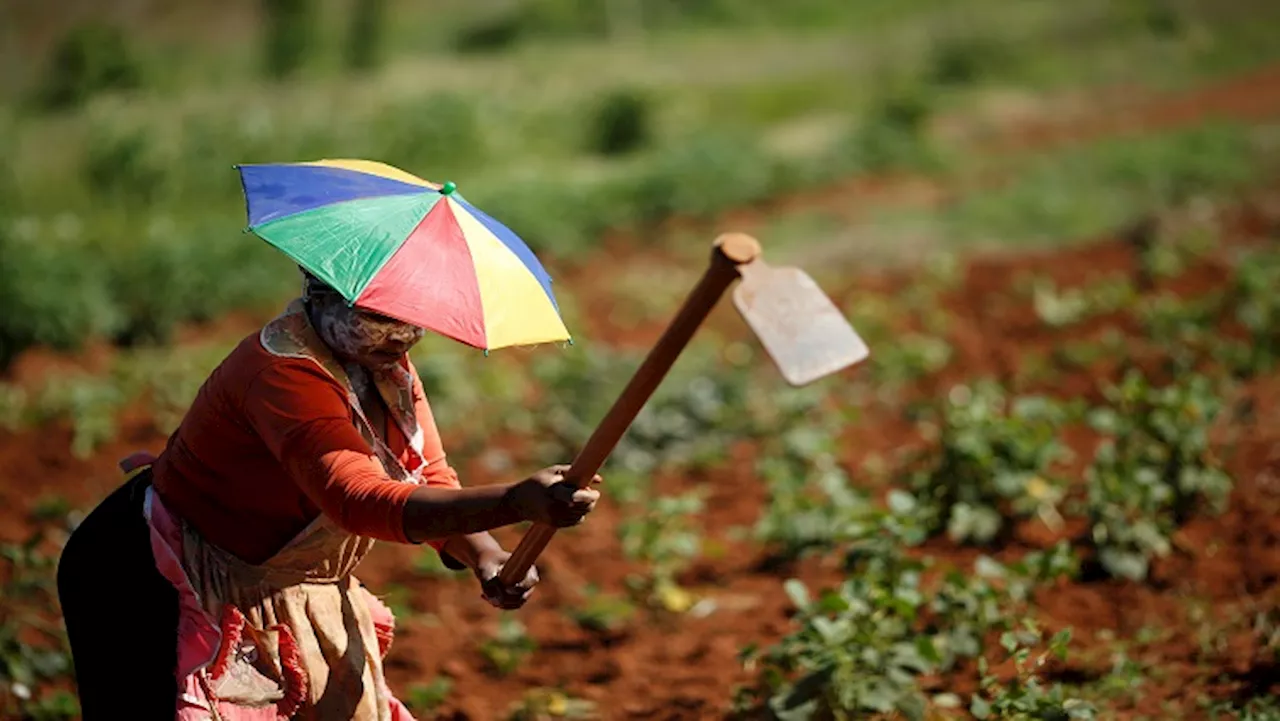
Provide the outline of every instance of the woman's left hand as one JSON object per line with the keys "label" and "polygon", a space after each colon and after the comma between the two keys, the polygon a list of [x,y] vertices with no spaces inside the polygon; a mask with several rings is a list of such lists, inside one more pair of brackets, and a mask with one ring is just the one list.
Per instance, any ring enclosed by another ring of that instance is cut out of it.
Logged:
{"label": "woman's left hand", "polygon": [[495,607],[508,610],[518,609],[526,603],[534,587],[540,581],[536,568],[531,566],[522,582],[509,586],[502,585],[499,575],[503,565],[512,555],[504,550],[481,554],[475,568],[475,573],[481,584],[483,598]]}

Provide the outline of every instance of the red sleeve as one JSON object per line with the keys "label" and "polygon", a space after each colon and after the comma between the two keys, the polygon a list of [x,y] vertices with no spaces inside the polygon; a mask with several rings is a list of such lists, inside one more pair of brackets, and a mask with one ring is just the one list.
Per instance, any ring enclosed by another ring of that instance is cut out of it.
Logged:
{"label": "red sleeve", "polygon": [[274,362],[260,372],[250,383],[245,396],[245,414],[253,428],[288,471],[295,483],[328,517],[348,532],[377,539],[408,543],[403,527],[404,506],[416,486],[392,480],[386,473],[353,423],[344,390],[322,368],[307,360],[289,359]]}

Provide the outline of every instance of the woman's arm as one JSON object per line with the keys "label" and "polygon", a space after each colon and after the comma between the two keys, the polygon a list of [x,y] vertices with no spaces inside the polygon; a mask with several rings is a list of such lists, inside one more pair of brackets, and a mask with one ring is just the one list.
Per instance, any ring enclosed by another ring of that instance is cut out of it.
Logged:
{"label": "woman's arm", "polygon": [[389,478],[352,422],[344,391],[320,369],[307,362],[273,364],[255,377],[246,393],[245,415],[257,433],[307,497],[342,528],[354,534],[400,542],[422,542],[479,532],[527,520],[558,526],[575,525],[594,505],[598,492],[580,490],[562,480],[563,466],[546,469],[513,484],[467,488],[416,486]]}
{"label": "woman's arm", "polygon": [[582,489],[564,480],[563,475],[569,468],[565,465],[557,465],[541,470],[524,480],[511,484],[452,489],[421,486],[414,489],[408,498],[403,511],[404,535],[411,542],[422,542],[478,533],[525,520],[561,527],[577,525],[593,508],[600,494],[592,488]]}
{"label": "woman's arm", "polygon": [[[461,545],[453,542],[460,538],[519,522],[524,520],[508,497],[512,484],[496,485],[454,489],[426,486],[417,487],[408,497],[403,510],[404,537],[411,542],[446,541],[444,547]],[[469,559],[449,553],[462,562],[467,563]]]}

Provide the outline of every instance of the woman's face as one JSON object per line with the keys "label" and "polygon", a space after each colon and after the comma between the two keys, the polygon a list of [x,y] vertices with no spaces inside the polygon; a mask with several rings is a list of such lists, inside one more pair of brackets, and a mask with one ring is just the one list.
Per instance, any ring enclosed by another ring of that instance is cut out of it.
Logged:
{"label": "woman's face", "polygon": [[422,328],[374,313],[349,306],[335,293],[312,298],[313,322],[320,337],[341,359],[375,370],[386,369],[395,365],[426,334]]}

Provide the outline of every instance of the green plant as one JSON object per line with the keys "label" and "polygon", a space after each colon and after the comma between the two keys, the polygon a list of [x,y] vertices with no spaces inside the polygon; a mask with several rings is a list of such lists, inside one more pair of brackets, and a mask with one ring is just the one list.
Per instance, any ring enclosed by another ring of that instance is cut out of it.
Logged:
{"label": "green plant", "polygon": [[58,606],[55,576],[58,550],[70,529],[68,517],[64,515],[59,518],[46,518],[24,542],[0,544],[0,557],[3,561],[0,612],[0,711],[6,718],[47,719],[74,719],[80,712],[75,697],[63,691],[53,690],[54,684],[71,680],[73,673],[69,649],[63,627],[55,618]]}
{"label": "green plant", "polygon": [[564,691],[556,689],[537,688],[527,691],[521,699],[513,704],[506,718],[510,721],[548,721],[552,719],[587,719],[596,718],[596,705],[587,700],[574,698]]}
{"label": "green plant", "polygon": [[931,375],[946,367],[953,357],[954,349],[945,339],[917,333],[908,333],[895,338],[894,342],[876,345],[876,351],[870,358],[870,373],[879,381],[893,387],[901,386]]}
{"label": "green plant", "polygon": [[406,695],[406,702],[410,709],[418,713],[429,714],[439,709],[445,703],[452,691],[454,686],[453,680],[446,676],[438,676],[428,683],[416,683],[409,686]]}
{"label": "green plant", "polygon": [[1280,299],[1276,298],[1275,288],[1280,287],[1280,252],[1253,253],[1249,258],[1242,260],[1236,268],[1233,286],[1228,292],[1228,298],[1234,308],[1235,319],[1248,332],[1248,337],[1241,345],[1233,364],[1237,375],[1250,376],[1273,370],[1280,359]]}
{"label": "green plant", "polygon": [[495,634],[481,643],[479,649],[489,668],[502,677],[514,673],[537,648],[536,641],[527,634],[525,626],[512,616],[505,615],[500,617]]}
{"label": "green plant", "polygon": [[1098,683],[1098,691],[1103,697],[1113,699],[1124,699],[1131,704],[1137,703],[1142,696],[1145,679],[1142,666],[1131,658],[1121,649],[1113,653],[1111,669]]}
{"label": "green plant", "polygon": [[52,242],[48,237],[16,237],[0,229],[0,255],[5,259],[0,265],[0,303],[6,310],[0,317],[0,368],[6,367],[22,351],[34,345],[44,345],[63,350],[76,348],[86,339],[113,331],[119,319],[103,277],[92,264],[67,260],[80,249],[73,243]]}
{"label": "green plant", "polygon": [[0,383],[0,428],[11,432],[16,431],[24,425],[24,412],[28,403],[26,390],[16,385],[5,383]]}
{"label": "green plant", "polygon": [[635,179],[622,189],[623,201],[630,210],[628,220],[652,224],[676,215],[708,218],[725,208],[766,198],[777,189],[780,177],[776,161],[764,151],[758,139],[745,134],[720,131],[696,133],[657,152]]}
{"label": "green plant", "polygon": [[877,173],[906,170],[933,170],[941,163],[938,152],[926,134],[933,109],[930,102],[931,94],[927,88],[907,86],[887,93],[869,112],[847,141],[847,150],[855,167],[862,173]]}
{"label": "green plant", "polygon": [[788,430],[768,438],[757,464],[757,473],[769,486],[769,502],[754,528],[754,536],[767,545],[776,558],[784,560],[796,559],[814,550],[827,550],[861,535],[867,523],[874,523],[882,512],[873,505],[866,494],[855,489],[839,461],[838,420],[814,408],[800,413],[804,421],[782,425]]}
{"label": "green plant", "polygon": [[1135,291],[1130,281],[1123,276],[1094,282],[1084,287],[1059,290],[1050,279],[1038,280],[1033,286],[1033,304],[1038,317],[1050,327],[1063,327],[1075,324],[1095,316],[1117,311],[1131,304],[1135,298]]}
{"label": "green plant", "polygon": [[636,610],[634,605],[625,597],[604,593],[594,586],[588,586],[583,589],[583,603],[567,609],[567,613],[582,629],[598,634],[613,635],[624,631],[634,618]]}
{"label": "green plant", "polygon": [[751,645],[740,654],[747,669],[758,673],[755,685],[738,691],[735,708],[745,715],[780,719],[857,718],[873,713],[898,713],[909,719],[925,718],[926,702],[917,680],[920,675],[948,671],[960,660],[980,655],[987,631],[1003,626],[1024,607],[1031,586],[1062,565],[1042,558],[1021,566],[1002,566],[989,559],[980,560],[973,575],[957,571],[946,574],[932,589],[922,584],[922,577],[933,561],[908,558],[897,535],[882,525],[868,525],[848,555],[846,580],[835,590],[824,591],[815,600],[801,582],[789,579],[784,587],[797,608],[796,629],[765,653]]}
{"label": "green plant", "polygon": [[1280,721],[1280,701],[1274,696],[1258,696],[1241,701],[1220,702],[1212,705],[1208,710],[1214,721],[1225,718],[1237,721]]}
{"label": "green plant", "polygon": [[1180,298],[1170,293],[1159,293],[1141,300],[1138,312],[1146,334],[1167,349],[1171,360],[1178,368],[1193,369],[1200,360],[1218,355],[1228,367],[1243,368],[1251,364],[1251,359],[1241,357],[1238,351],[1245,350],[1251,354],[1252,350],[1233,342],[1218,332],[1218,321],[1224,307],[1225,298],[1222,293],[1213,293],[1197,298]]}
{"label": "green plant", "polygon": [[284,78],[295,74],[304,64],[308,55],[314,46],[318,11],[314,0],[263,0],[263,8],[266,21],[264,35],[264,69],[267,75],[273,78]]}
{"label": "green plant", "polygon": [[78,377],[63,377],[48,381],[33,403],[33,421],[38,423],[66,419],[70,419],[74,431],[71,449],[74,455],[80,458],[87,458],[101,444],[115,439],[118,429],[117,416],[122,408],[125,397],[121,389],[110,380],[85,375]]}
{"label": "green plant", "polygon": [[754,706],[781,721],[819,717],[854,718],[866,712],[900,713],[912,721],[924,718],[925,700],[915,680],[918,675],[933,671],[941,659],[931,637],[915,635],[913,628],[924,601],[919,588],[918,570],[896,576],[867,575],[848,579],[837,591],[826,591],[813,600],[804,585],[794,579],[787,582],[786,589],[796,607],[798,629],[762,655],[753,647],[744,650],[741,658],[749,670],[760,669],[759,687],[745,691],[736,702],[741,711]]}
{"label": "green plant", "polygon": [[412,603],[413,595],[409,588],[399,583],[385,584],[381,599],[391,611],[395,618],[407,621],[419,616]]}
{"label": "green plant", "polygon": [[88,186],[94,191],[120,201],[152,202],[168,186],[169,174],[166,168],[166,160],[152,133],[145,128],[133,127],[116,128],[95,126],[91,131],[83,161],[83,175]]}
{"label": "green plant", "polygon": [[1044,637],[1034,622],[1025,619],[1021,627],[1002,633],[1000,640],[1001,646],[1015,662],[1016,675],[1007,685],[989,672],[985,657],[979,660],[982,690],[971,699],[970,712],[978,719],[1005,719],[1011,721],[1065,721],[1069,719],[1096,719],[1096,711],[1093,706],[1080,699],[1068,697],[1061,685],[1045,687],[1039,674],[1051,656],[1065,661],[1071,633],[1069,629],[1057,632],[1037,654],[1036,649]]}
{"label": "green plant", "polygon": [[986,556],[977,558],[971,573],[953,569],[944,575],[930,595],[924,630],[933,634],[943,668],[949,668],[960,659],[976,657],[982,653],[984,636],[993,628],[1007,628],[1013,618],[1023,613],[1031,601],[1034,587],[1063,578],[1073,578],[1078,571],[1078,561],[1067,542],[1063,541],[1048,550],[1029,553],[1010,564],[1001,564]]}
{"label": "green plant", "polygon": [[1008,66],[1011,61],[1010,47],[988,36],[960,35],[946,38],[933,49],[928,77],[929,82],[956,86],[970,84],[997,73]]}
{"label": "green plant", "polygon": [[629,577],[628,582],[637,593],[643,594],[647,602],[670,612],[681,613],[688,610],[693,604],[693,598],[680,587],[677,578],[698,555],[701,548],[701,537],[693,517],[702,512],[704,504],[702,491],[692,491],[678,496],[664,496],[653,499],[640,514],[628,517],[620,525],[618,531],[624,553],[630,558],[641,561],[647,565],[646,575]]}
{"label": "green plant", "polygon": [[944,529],[954,541],[984,543],[992,541],[1004,528],[1006,512],[1015,517],[1037,516],[1052,526],[1061,521],[1057,508],[1064,493],[1051,477],[1055,464],[1066,458],[1067,452],[1056,436],[1068,415],[1067,409],[1047,398],[1032,396],[1009,398],[1001,387],[989,381],[955,387],[938,410],[938,444],[919,456],[903,480],[928,516],[928,526],[935,531]]}
{"label": "green plant", "polygon": [[1109,406],[1092,410],[1087,417],[1091,426],[1104,436],[1086,476],[1088,481],[1087,511],[1091,524],[1091,539],[1103,568],[1110,574],[1136,580],[1146,579],[1152,559],[1170,553],[1169,535],[1199,506],[1222,512],[1233,482],[1211,455],[1208,432],[1222,402],[1218,387],[1207,376],[1187,376],[1176,383],[1158,388],[1138,371],[1129,371],[1119,383],[1104,390]]}
{"label": "green plant", "polygon": [[141,66],[122,30],[114,26],[91,23],[77,25],[59,40],[53,51],[43,79],[37,91],[37,100],[48,109],[61,110],[80,105],[99,92],[137,88],[142,82]]}
{"label": "green plant", "polygon": [[[462,171],[468,164],[481,160],[486,149],[482,120],[474,99],[455,92],[439,92],[430,94],[400,98],[380,108],[368,122],[374,130],[373,145],[369,151],[372,157],[385,158],[399,167],[422,169],[433,174]],[[466,193],[467,187],[461,187],[459,192]],[[441,183],[446,179],[437,175]]]}
{"label": "green plant", "polygon": [[621,155],[633,152],[648,144],[653,135],[651,101],[647,96],[633,90],[615,90],[603,96],[592,113],[590,125],[587,131],[588,147],[592,152],[607,156]]}
{"label": "green plant", "polygon": [[353,0],[351,4],[351,18],[349,23],[344,61],[349,69],[361,71],[374,68],[380,60],[380,53],[386,22],[386,0]]}

